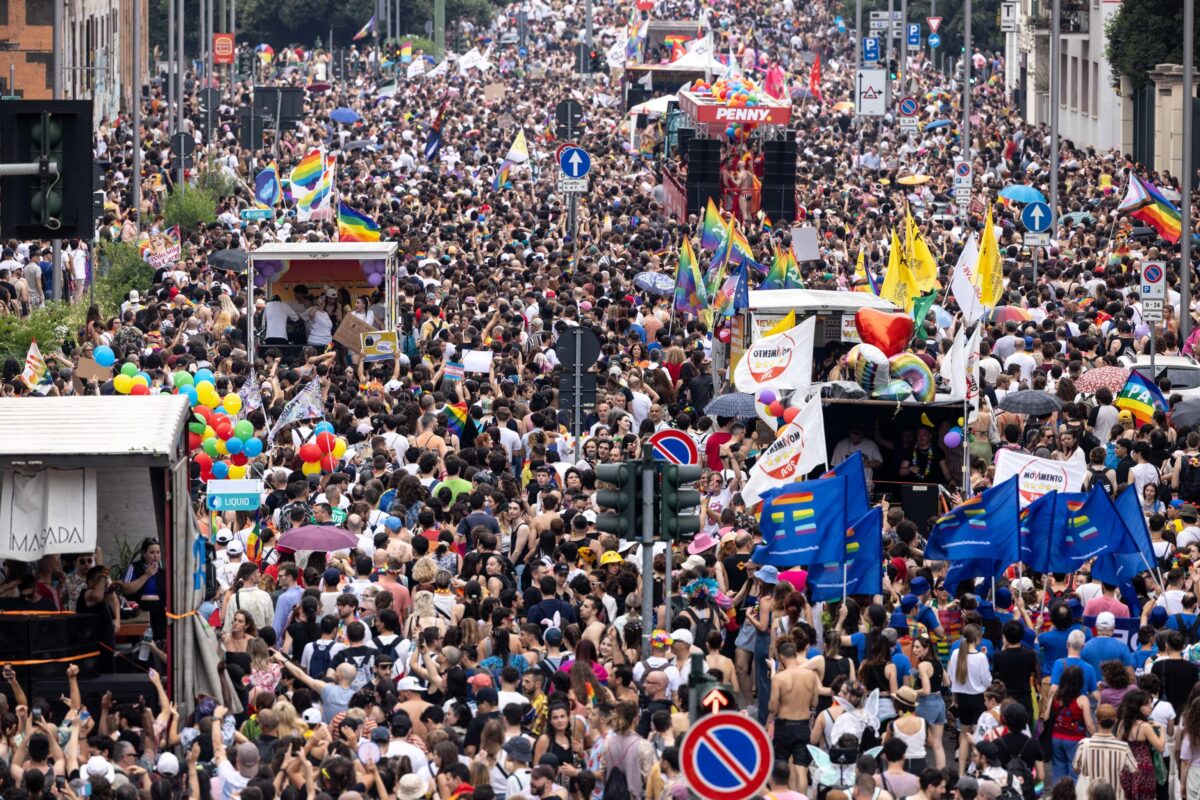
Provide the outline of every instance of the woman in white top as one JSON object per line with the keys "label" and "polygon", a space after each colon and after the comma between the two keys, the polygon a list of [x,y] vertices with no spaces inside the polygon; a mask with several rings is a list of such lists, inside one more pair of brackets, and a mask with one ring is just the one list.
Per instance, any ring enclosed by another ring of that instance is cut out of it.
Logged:
{"label": "woman in white top", "polygon": [[307,334],[307,344],[312,347],[323,348],[331,343],[333,332],[333,322],[326,310],[326,297],[319,297],[314,300],[314,304],[305,311],[303,315],[308,329]]}
{"label": "woman in white top", "polygon": [[979,718],[985,709],[983,694],[992,681],[990,668],[986,656],[979,649],[982,633],[978,625],[966,625],[963,630],[960,645],[950,655],[948,670],[951,680],[951,690],[958,709],[958,718],[961,728],[959,740],[959,763],[966,763],[970,753],[971,737]]}
{"label": "woman in white top", "polygon": [[915,714],[918,698],[916,690],[904,685],[894,693],[892,699],[895,710],[898,716],[890,722],[883,736],[884,743],[895,737],[906,744],[905,770],[915,775],[920,775],[926,767],[926,742],[928,734],[926,721]]}

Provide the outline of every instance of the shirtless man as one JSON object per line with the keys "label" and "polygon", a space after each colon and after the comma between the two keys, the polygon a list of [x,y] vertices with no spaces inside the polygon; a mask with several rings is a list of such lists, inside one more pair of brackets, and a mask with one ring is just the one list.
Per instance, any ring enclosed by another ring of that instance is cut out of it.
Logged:
{"label": "shirtless man", "polygon": [[780,640],[775,648],[782,668],[773,676],[768,710],[774,717],[774,745],[776,758],[791,761],[792,788],[802,793],[808,791],[808,767],[812,760],[807,748],[810,738],[810,721],[818,703],[820,680],[816,672],[801,665],[798,660],[795,644],[789,640]]}

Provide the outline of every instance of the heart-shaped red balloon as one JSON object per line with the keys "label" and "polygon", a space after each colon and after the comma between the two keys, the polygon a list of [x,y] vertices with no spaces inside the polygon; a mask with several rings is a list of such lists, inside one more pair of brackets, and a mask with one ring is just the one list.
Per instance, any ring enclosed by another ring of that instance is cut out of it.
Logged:
{"label": "heart-shaped red balloon", "polygon": [[914,322],[910,316],[901,312],[886,312],[870,308],[862,308],[855,313],[855,325],[862,342],[876,346],[886,355],[890,357],[902,352],[911,338],[914,330]]}

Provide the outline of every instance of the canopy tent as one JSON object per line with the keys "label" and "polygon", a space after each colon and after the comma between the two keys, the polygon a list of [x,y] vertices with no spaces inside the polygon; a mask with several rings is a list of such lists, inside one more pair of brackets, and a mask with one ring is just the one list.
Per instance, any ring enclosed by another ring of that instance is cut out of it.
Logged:
{"label": "canopy tent", "polygon": [[668,111],[670,102],[677,102],[677,95],[671,94],[655,98],[638,104],[631,108],[629,112],[629,116],[648,115],[655,115],[664,116]]}

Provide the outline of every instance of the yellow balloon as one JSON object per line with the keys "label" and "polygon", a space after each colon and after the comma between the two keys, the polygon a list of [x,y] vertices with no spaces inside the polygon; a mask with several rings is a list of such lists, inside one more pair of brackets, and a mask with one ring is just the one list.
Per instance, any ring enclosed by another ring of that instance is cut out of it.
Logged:
{"label": "yellow balloon", "polygon": [[144,376],[139,374],[132,377],[133,384],[139,384],[144,386],[149,387],[149,383]]}
{"label": "yellow balloon", "polygon": [[216,448],[219,454],[223,455],[227,455],[228,451],[225,440],[222,440],[218,438],[216,444]]}
{"label": "yellow balloon", "polygon": [[340,437],[335,440],[335,445],[332,451],[332,455],[337,458],[341,458],[345,453],[348,446],[346,440]]}
{"label": "yellow balloon", "polygon": [[113,379],[113,385],[115,390],[121,394],[129,394],[134,384],[133,379],[129,376],[122,374],[117,374]]}
{"label": "yellow balloon", "polygon": [[216,438],[216,434],[214,429],[210,425],[206,425],[204,433],[202,437],[203,439],[212,438]]}
{"label": "yellow balloon", "polygon": [[242,409],[242,402],[240,397],[234,393],[228,393],[223,400],[223,404],[226,411],[230,414],[236,414]]}
{"label": "yellow balloon", "polygon": [[247,466],[231,465],[229,467],[229,478],[234,479],[244,479],[247,473]]}
{"label": "yellow balloon", "polygon": [[302,466],[302,473],[306,476],[320,474],[321,471],[320,462],[304,462]]}

